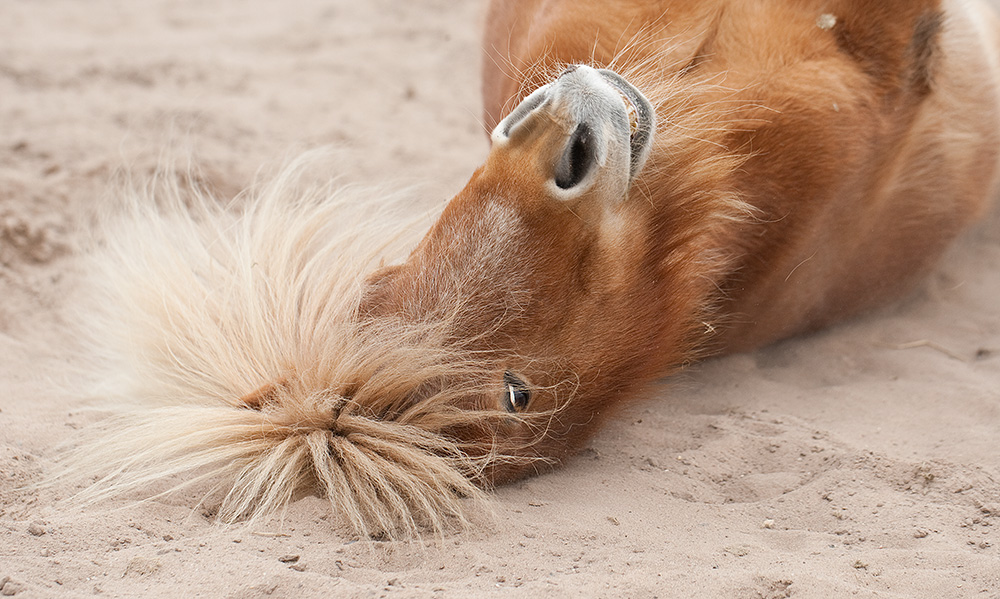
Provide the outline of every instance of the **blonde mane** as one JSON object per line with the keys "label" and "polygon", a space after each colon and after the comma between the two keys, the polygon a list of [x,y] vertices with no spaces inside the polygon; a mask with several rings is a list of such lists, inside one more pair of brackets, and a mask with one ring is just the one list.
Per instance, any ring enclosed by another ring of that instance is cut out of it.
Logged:
{"label": "blonde mane", "polygon": [[[179,185],[164,177],[144,191],[125,193],[115,212],[105,217],[95,250],[87,258],[90,274],[78,318],[99,387],[93,393],[124,412],[85,431],[65,454],[53,479],[88,485],[74,500],[85,505],[165,483],[156,497],[210,481],[215,485],[206,494],[223,521],[258,520],[303,493],[318,491],[359,536],[405,537],[427,529],[441,532],[470,524],[470,514],[484,513],[483,471],[513,458],[509,440],[496,438],[490,447],[474,446],[441,433],[457,425],[492,429],[499,413],[453,408],[453,398],[477,392],[485,375],[460,340],[448,337],[448,321],[406,322],[399,319],[364,320],[357,315],[366,274],[387,258],[398,258],[408,245],[397,196],[305,182],[314,154],[300,158],[270,181],[242,195],[228,209],[194,184]],[[553,413],[519,418],[541,427]],[[414,389],[422,390],[422,401],[414,401]]]}

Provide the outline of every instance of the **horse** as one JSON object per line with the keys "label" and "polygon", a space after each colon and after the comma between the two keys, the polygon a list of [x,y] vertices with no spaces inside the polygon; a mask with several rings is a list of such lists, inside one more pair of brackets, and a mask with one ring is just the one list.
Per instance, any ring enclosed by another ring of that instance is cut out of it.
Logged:
{"label": "horse", "polygon": [[357,200],[304,189],[287,172],[233,213],[200,196],[132,202],[125,226],[111,226],[97,258],[102,315],[89,318],[98,352],[125,373],[117,395],[139,400],[137,410],[108,421],[63,460],[64,472],[97,481],[81,493],[88,501],[142,489],[159,480],[171,489],[210,480],[222,481],[217,513],[225,520],[257,519],[306,492],[319,492],[360,536],[401,536],[470,523],[470,510],[490,487],[540,472],[572,456],[614,411],[656,381],[706,356],[745,351],[829,325],[906,295],[958,234],[985,213],[1000,179],[1000,27],[992,10],[976,0],[759,0],[516,0],[493,0],[487,12],[483,63],[484,119],[491,131],[489,155],[409,254],[388,265],[359,246],[380,245],[387,232],[374,224],[344,227],[339,213]]}

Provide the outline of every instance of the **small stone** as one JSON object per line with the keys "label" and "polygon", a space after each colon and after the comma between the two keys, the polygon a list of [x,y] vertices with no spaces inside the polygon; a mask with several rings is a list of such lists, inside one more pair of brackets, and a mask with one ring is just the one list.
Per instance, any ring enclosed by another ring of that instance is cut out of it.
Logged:
{"label": "small stone", "polygon": [[285,555],[278,558],[278,561],[284,563],[296,563],[300,559],[300,555]]}
{"label": "small stone", "polygon": [[762,524],[762,528],[767,529],[774,529],[775,525],[775,521],[772,519],[765,519]]}
{"label": "small stone", "polygon": [[289,566],[289,569],[300,572],[304,572],[306,569],[305,565],[303,564],[296,563]]}
{"label": "small stone", "polygon": [[38,521],[34,521],[29,524],[27,529],[28,533],[34,536],[41,536],[47,533],[43,524]]}
{"label": "small stone", "polygon": [[121,577],[144,577],[152,575],[156,573],[161,569],[162,565],[159,560],[145,558],[140,556],[136,556],[129,560]]}
{"label": "small stone", "polygon": [[0,595],[5,596],[13,596],[25,589],[22,585],[12,580],[8,577],[5,577],[0,586]]}
{"label": "small stone", "polygon": [[837,22],[837,18],[835,15],[828,13],[824,13],[819,16],[816,23],[819,28],[823,30],[830,30],[835,26]]}
{"label": "small stone", "polygon": [[925,529],[916,529],[913,536],[916,538],[926,538],[930,533],[931,532]]}

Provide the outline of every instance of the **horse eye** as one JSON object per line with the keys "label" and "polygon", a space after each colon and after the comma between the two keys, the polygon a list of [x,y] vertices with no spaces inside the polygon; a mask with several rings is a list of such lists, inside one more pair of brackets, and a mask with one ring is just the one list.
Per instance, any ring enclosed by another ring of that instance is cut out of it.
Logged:
{"label": "horse eye", "polygon": [[526,409],[531,397],[531,391],[527,384],[508,371],[504,373],[503,379],[504,383],[504,392],[502,402],[505,409],[509,412],[521,412]]}

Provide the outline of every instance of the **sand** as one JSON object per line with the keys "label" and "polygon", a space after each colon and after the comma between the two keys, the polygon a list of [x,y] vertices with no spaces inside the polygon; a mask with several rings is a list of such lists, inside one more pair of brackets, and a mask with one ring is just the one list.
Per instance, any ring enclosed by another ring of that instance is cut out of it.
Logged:
{"label": "sand", "polygon": [[488,151],[479,113],[479,33],[484,7],[480,1],[422,0],[242,1],[7,0],[0,7],[0,594],[21,597],[458,597],[503,595],[545,597],[1000,597],[1000,218],[995,215],[956,245],[929,279],[906,301],[828,331],[753,353],[708,361],[660,385],[613,420],[578,457],[553,473],[497,490],[494,521],[474,530],[422,542],[352,542],[314,496],[295,501],[283,516],[253,529],[215,524],[189,495],[113,510],[67,511],[57,502],[72,490],[24,488],[48,471],[56,447],[94,417],[66,381],[65,371],[81,360],[67,332],[78,278],[74,257],[80,233],[123,171],[146,177],[160,164],[197,165],[204,183],[228,195],[246,186],[260,169],[314,146],[336,147],[336,171],[345,183],[414,186],[415,209],[434,209],[457,191]]}

